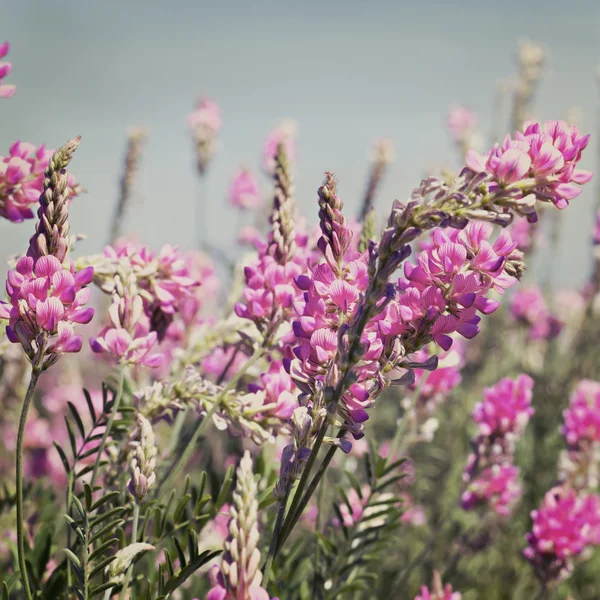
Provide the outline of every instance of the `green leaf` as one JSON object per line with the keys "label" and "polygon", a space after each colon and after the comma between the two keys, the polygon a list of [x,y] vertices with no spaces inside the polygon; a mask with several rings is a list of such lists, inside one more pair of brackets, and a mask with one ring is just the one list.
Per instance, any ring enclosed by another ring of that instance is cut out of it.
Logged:
{"label": "green leaf", "polygon": [[78,557],[77,557],[70,549],[66,548],[63,550],[68,558],[71,562],[74,567],[78,570],[81,571],[81,564]]}
{"label": "green leaf", "polygon": [[79,431],[82,439],[86,439],[85,429],[82,420],[76,407],[69,400],[67,404]]}
{"label": "green leaf", "polygon": [[89,412],[92,419],[92,423],[96,424],[97,420],[95,409],[89,392],[87,389],[83,388],[83,393],[85,397]]}
{"label": "green leaf", "polygon": [[96,511],[98,508],[106,503],[111,501],[119,497],[120,493],[117,491],[112,491],[103,496],[99,499],[93,503],[89,509],[90,513]]}
{"label": "green leaf", "polygon": [[93,494],[92,489],[88,483],[84,481],[83,485],[85,502],[87,511],[90,513],[93,500],[92,501]]}
{"label": "green leaf", "polygon": [[67,474],[68,475],[71,471],[71,469],[66,456],[61,446],[55,441],[53,441],[53,443],[58,453],[64,468]]}
{"label": "green leaf", "polygon": [[220,554],[221,551],[205,551],[194,559],[195,560],[189,562],[185,568],[181,569],[177,575],[172,577],[164,586],[164,593],[169,594],[178,588],[192,575],[202,566]]}

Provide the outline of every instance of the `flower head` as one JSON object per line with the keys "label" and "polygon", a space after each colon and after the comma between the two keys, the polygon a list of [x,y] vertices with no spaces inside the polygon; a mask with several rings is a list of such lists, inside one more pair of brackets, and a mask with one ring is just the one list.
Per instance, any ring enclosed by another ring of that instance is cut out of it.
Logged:
{"label": "flower head", "polygon": [[245,210],[250,209],[250,210],[260,208],[262,204],[262,200],[258,183],[252,173],[248,170],[244,169],[240,169],[234,176],[229,191],[229,201],[232,206]]}
{"label": "flower head", "polygon": [[[1,81],[12,71],[12,64],[9,62],[0,62],[0,98],[7,98],[12,96],[16,90],[16,85],[4,84]],[[9,42],[0,43],[0,59],[3,59],[8,54],[9,48]]]}

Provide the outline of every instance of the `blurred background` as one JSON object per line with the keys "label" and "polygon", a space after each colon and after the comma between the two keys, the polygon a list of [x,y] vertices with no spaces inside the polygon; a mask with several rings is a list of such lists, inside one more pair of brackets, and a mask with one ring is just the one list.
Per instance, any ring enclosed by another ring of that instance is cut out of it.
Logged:
{"label": "blurred background", "polygon": [[[498,83],[514,76],[517,42],[526,37],[545,44],[548,54],[533,106],[533,117],[542,120],[576,115],[581,129],[592,134],[592,151],[585,155],[580,167],[595,170],[598,162],[598,92],[596,72],[600,56],[600,3],[582,0],[566,3],[555,0],[505,0],[502,4],[477,1],[363,2],[356,0],[285,2],[271,0],[206,2],[194,0],[175,1],[3,0],[1,9],[0,40],[10,41],[13,70],[9,82],[18,86],[14,98],[1,102],[0,149],[4,155],[15,139],[55,148],[76,134],[84,137],[71,169],[88,193],[74,200],[71,231],[88,235],[77,251],[86,254],[98,252],[103,246],[118,193],[128,126],[140,125],[148,129],[141,167],[125,229],[153,247],[167,241],[190,249],[194,239],[192,211],[200,190],[186,118],[200,96],[207,96],[221,105],[223,122],[218,153],[209,166],[207,188],[210,243],[232,253],[235,222],[227,202],[227,189],[237,166],[246,165],[259,175],[267,195],[271,182],[259,173],[263,141],[280,119],[291,118],[297,122],[296,190],[300,209],[312,223],[316,221],[316,190],[326,169],[339,177],[339,191],[350,215],[357,212],[366,183],[369,151],[373,138],[390,137],[395,143],[395,161],[390,167],[377,202],[381,223],[395,198],[405,199],[426,173],[444,166],[459,169],[459,159],[444,123],[450,106],[460,102],[478,113],[484,150],[490,145]],[[546,267],[555,286],[580,283],[588,271],[597,183],[587,187],[563,216],[559,250]],[[0,221],[0,259],[24,250],[34,223],[20,225]],[[509,110],[504,111],[501,132],[509,131]]]}

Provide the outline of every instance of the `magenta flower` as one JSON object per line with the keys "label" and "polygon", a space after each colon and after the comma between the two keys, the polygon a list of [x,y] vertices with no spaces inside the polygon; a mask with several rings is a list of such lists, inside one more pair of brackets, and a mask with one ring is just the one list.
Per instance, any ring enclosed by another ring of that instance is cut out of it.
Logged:
{"label": "magenta flower", "polygon": [[232,181],[229,192],[229,201],[232,206],[245,210],[253,210],[261,207],[263,203],[260,193],[258,183],[250,171],[241,168],[235,175]]}
{"label": "magenta flower", "polygon": [[461,507],[467,511],[480,506],[488,506],[498,514],[505,517],[509,515],[520,497],[522,490],[519,480],[519,468],[513,465],[506,464],[502,465],[493,465],[483,470],[468,486],[461,498]]}
{"label": "magenta flower", "polygon": [[[6,98],[10,97],[14,94],[16,90],[16,85],[4,84],[3,85],[2,80],[12,71],[12,64],[9,62],[0,62],[0,98]],[[9,42],[0,43],[0,59],[4,58],[8,54],[9,48]]]}
{"label": "magenta flower", "polygon": [[600,442],[600,383],[595,381],[583,380],[577,386],[571,396],[569,408],[563,412],[564,424],[562,428],[562,432],[568,444],[576,447],[586,442]]}
{"label": "magenta flower", "polygon": [[529,546],[524,550],[524,554],[530,562],[541,581],[555,581],[567,578],[573,568],[573,561],[588,548],[600,544],[600,497],[594,494],[583,494],[578,496],[575,490],[561,487],[557,487],[547,492],[540,508],[531,513],[533,523],[531,532],[525,536]]}
{"label": "magenta flower", "polygon": [[188,117],[188,124],[194,144],[196,155],[196,162],[200,175],[204,175],[210,161],[216,152],[218,134],[221,128],[221,112],[219,106],[214,102],[205,98],[200,100],[196,108]]}
{"label": "magenta flower", "polygon": [[269,413],[283,420],[289,419],[298,405],[297,398],[297,390],[291,377],[284,368],[281,361],[275,360],[270,363],[268,372],[261,375],[261,381],[262,387],[257,384],[253,384],[249,385],[249,392],[256,392],[263,389],[265,393],[265,413],[268,409]]}
{"label": "magenta flower", "polygon": [[477,404],[473,412],[473,417],[478,426],[479,436],[492,437],[505,436],[509,434],[517,436],[521,435],[534,411],[531,402],[533,395],[533,379],[527,375],[523,374],[514,379],[506,378],[499,381],[495,386],[485,389],[483,402]]}
{"label": "magenta flower", "polygon": [[580,194],[582,185],[590,181],[593,173],[575,169],[589,140],[589,135],[581,135],[577,128],[562,121],[548,121],[542,126],[536,123],[527,123],[523,132],[517,132],[514,139],[507,136],[501,146],[497,145],[486,155],[479,155],[472,151],[467,152],[466,162],[468,169],[475,173],[489,173],[501,188],[520,189],[525,193],[533,193],[538,200],[552,202],[560,209],[565,208],[571,200]]}
{"label": "magenta flower", "polygon": [[530,223],[526,218],[520,217],[522,218],[516,217],[509,229],[512,238],[517,244],[517,248],[522,251],[525,252],[531,249],[540,236],[540,232],[535,227],[536,223]]}
{"label": "magenta flower", "polygon": [[531,338],[535,340],[556,338],[559,334],[563,324],[549,312],[545,301],[541,292],[537,286],[532,286],[517,290],[511,299],[510,306],[511,313],[514,318],[529,327],[529,334]]}
{"label": "magenta flower", "polygon": [[[8,157],[0,157],[0,216],[14,222],[21,222],[25,219],[33,218],[35,208],[43,191],[44,177],[44,172],[54,151],[41,146],[37,149],[34,145],[17,141],[11,146]],[[79,193],[80,189],[72,175],[68,174],[66,195],[69,201]]]}
{"label": "magenta flower", "polygon": [[[8,339],[14,343],[21,343],[30,360],[41,359],[40,352],[47,357],[44,362],[46,368],[58,359],[59,354],[77,352],[82,348],[82,336],[74,333],[73,323],[86,324],[92,319],[94,312],[93,308],[84,308],[90,297],[90,290],[86,286],[93,280],[94,271],[91,266],[76,273],[72,264],[68,262],[66,267],[54,256],[41,256],[37,260],[27,255],[17,262],[16,269],[9,271],[6,286],[10,299],[10,304],[0,303],[0,319],[9,319],[9,324],[6,329]],[[42,343],[42,338],[48,341]]]}

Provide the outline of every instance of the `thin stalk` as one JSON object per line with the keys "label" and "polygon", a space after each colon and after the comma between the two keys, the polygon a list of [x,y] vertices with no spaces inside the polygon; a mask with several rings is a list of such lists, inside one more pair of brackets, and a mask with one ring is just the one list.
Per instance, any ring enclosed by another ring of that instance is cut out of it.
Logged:
{"label": "thin stalk", "polygon": [[195,205],[194,216],[195,214],[195,227],[196,245],[199,250],[208,248],[207,219],[206,176],[202,174],[199,181],[198,188],[198,196]]}
{"label": "thin stalk", "polygon": [[[301,501],[302,495],[310,476],[310,473],[315,462],[319,451],[328,428],[327,419],[322,425],[308,460],[303,471],[300,481],[297,487],[290,507],[279,537],[286,539],[294,525],[290,525]],[[281,547],[281,543],[278,539],[275,554],[277,553],[277,549]]]}
{"label": "thin stalk", "polygon": [[[284,529],[281,533],[276,552],[279,552],[295,526],[326,471],[339,446],[331,446],[328,451],[319,468],[308,487],[304,495],[298,505],[295,514],[288,513],[288,517],[286,520],[286,525],[289,521],[289,527],[284,525]],[[342,438],[345,433],[345,429],[341,429],[337,436]]]}
{"label": "thin stalk", "polygon": [[[68,483],[67,496],[66,500],[67,512],[70,517],[71,513],[74,472],[72,469],[69,474]],[[67,559],[67,580],[66,599],[68,600],[72,584],[71,562]],[[71,549],[71,527],[67,527],[67,548]]]}
{"label": "thin stalk", "polygon": [[[134,545],[137,541],[139,517],[140,511],[139,505],[135,501],[133,512],[132,534],[131,538]],[[124,600],[128,599],[128,589],[131,579],[133,571],[133,563],[129,568],[127,572],[125,580],[123,585],[122,592]]]}
{"label": "thin stalk", "polygon": [[24,524],[23,495],[23,471],[22,467],[23,459],[23,446],[25,429],[28,413],[34,394],[37,383],[41,373],[41,368],[33,366],[29,384],[23,403],[21,411],[18,429],[16,449],[16,490],[17,512],[17,533],[18,559],[21,578],[27,600],[33,600],[28,578],[25,557],[24,535],[25,537]]}
{"label": "thin stalk", "polygon": [[[317,497],[317,513],[315,526],[315,530],[317,537],[320,532],[322,519],[322,508],[324,496],[324,484],[319,489]],[[315,552],[313,571],[312,594],[315,597],[317,593],[317,576],[319,571],[320,561],[320,545],[317,540]]]}
{"label": "thin stalk", "polygon": [[159,485],[157,492],[158,497],[161,498],[165,488],[168,488],[168,484],[178,476],[181,470],[188,460],[194,448],[199,437],[206,427],[220,406],[222,401],[229,392],[236,387],[237,384],[251,366],[252,366],[262,357],[264,350],[262,347],[258,347],[253,354],[240,369],[231,379],[216,399],[208,412],[197,420],[194,428],[194,432],[183,451],[171,466],[169,474],[163,484]]}
{"label": "thin stalk", "polygon": [[110,600],[112,591],[113,588],[108,588],[110,589],[105,590],[104,597],[103,595],[103,600]]}
{"label": "thin stalk", "polygon": [[267,558],[264,568],[263,581],[263,587],[266,589],[269,580],[277,546],[277,543],[285,515],[287,505],[291,489],[291,482],[288,480],[286,492],[284,498],[279,507],[276,521],[271,540]]}
{"label": "thin stalk", "polygon": [[547,590],[547,581],[542,581],[541,584],[540,590],[537,596],[536,595],[536,600],[543,600],[543,598],[545,598]]}
{"label": "thin stalk", "polygon": [[120,366],[117,392],[109,418],[98,449],[95,464],[90,482],[90,486],[93,488],[97,475],[102,455],[104,451],[108,437],[112,428],[113,423],[120,406],[121,400],[123,393],[124,381],[127,368],[125,364]]}

